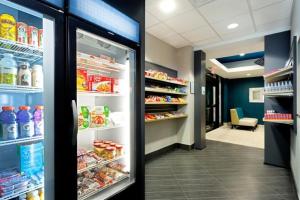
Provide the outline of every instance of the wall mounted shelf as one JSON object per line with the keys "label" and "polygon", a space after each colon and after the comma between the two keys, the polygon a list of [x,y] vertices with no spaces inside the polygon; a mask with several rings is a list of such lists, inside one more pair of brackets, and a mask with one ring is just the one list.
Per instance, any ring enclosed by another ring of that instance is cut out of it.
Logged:
{"label": "wall mounted shelf", "polygon": [[187,94],[188,93],[175,92],[162,89],[148,88],[147,86],[145,89],[146,92],[160,93],[163,94],[168,94],[181,95],[186,96]]}
{"label": "wall mounted shelf", "polygon": [[163,80],[148,76],[145,76],[146,79],[153,80],[165,83],[169,83],[180,86],[188,86],[188,84],[185,84],[174,81],[167,80]]}
{"label": "wall mounted shelf", "polygon": [[282,124],[293,125],[294,121],[295,120],[281,120],[271,119],[273,120],[269,119],[264,119],[263,117],[263,121],[265,122],[276,123]]}
{"label": "wall mounted shelf", "polygon": [[271,73],[264,75],[264,78],[266,82],[273,82],[284,79],[289,76],[293,74],[293,67],[292,67],[288,66],[290,67],[285,67]]}
{"label": "wall mounted shelf", "polygon": [[265,91],[264,96],[269,97],[292,97],[294,96],[294,92],[291,90],[292,91],[277,92],[266,92]]}
{"label": "wall mounted shelf", "polygon": [[147,102],[144,104],[149,105],[187,105],[187,103],[186,102],[182,103],[178,102]]}
{"label": "wall mounted shelf", "polygon": [[186,115],[182,115],[173,117],[167,117],[159,119],[149,120],[145,120],[146,123],[155,122],[169,120],[178,119],[182,118],[186,118],[189,116],[185,114]]}

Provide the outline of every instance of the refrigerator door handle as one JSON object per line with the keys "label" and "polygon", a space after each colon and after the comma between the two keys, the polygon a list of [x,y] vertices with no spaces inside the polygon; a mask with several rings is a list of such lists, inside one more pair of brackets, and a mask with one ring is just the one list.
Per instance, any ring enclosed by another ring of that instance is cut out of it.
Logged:
{"label": "refrigerator door handle", "polygon": [[72,105],[72,110],[73,126],[72,140],[72,144],[75,145],[76,145],[77,136],[78,128],[78,115],[76,101],[74,100],[72,100],[71,107]]}

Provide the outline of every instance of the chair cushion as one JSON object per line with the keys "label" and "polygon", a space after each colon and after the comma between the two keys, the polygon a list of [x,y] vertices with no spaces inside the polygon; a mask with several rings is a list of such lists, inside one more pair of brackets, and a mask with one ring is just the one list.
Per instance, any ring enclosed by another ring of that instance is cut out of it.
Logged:
{"label": "chair cushion", "polygon": [[238,125],[239,123],[239,119],[236,109],[230,109],[231,123],[233,125]]}
{"label": "chair cushion", "polygon": [[243,118],[239,120],[239,125],[243,126],[247,126],[254,127],[257,125],[258,121],[258,119],[254,118]]}
{"label": "chair cushion", "polygon": [[239,119],[245,118],[244,117],[243,109],[239,107],[236,108]]}

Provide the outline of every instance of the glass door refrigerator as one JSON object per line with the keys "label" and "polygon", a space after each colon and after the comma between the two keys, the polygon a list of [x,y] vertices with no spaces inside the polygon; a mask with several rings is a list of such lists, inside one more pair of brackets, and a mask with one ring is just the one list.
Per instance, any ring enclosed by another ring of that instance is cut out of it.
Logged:
{"label": "glass door refrigerator", "polygon": [[54,165],[55,154],[54,150],[55,140],[55,133],[57,124],[55,120],[56,109],[62,106],[58,100],[60,94],[54,81],[59,81],[57,74],[64,74],[63,65],[64,51],[62,45],[63,29],[59,29],[63,24],[63,15],[58,11],[38,1],[34,1],[0,0],[0,200],[11,200],[45,199],[49,200],[54,199],[55,176]]}
{"label": "glass door refrigerator", "polygon": [[72,198],[80,200],[89,199],[136,199],[143,200],[143,190],[137,189],[144,186],[141,170],[143,152],[140,148],[141,140],[141,133],[138,129],[142,119],[138,119],[136,113],[140,111],[141,97],[137,90],[139,83],[137,79],[140,52],[139,41],[139,24],[102,1],[89,0],[85,1],[70,1],[69,9],[70,15],[68,19],[68,57],[70,89],[70,103],[72,107],[73,119],[72,158],[70,162],[70,173],[69,177],[73,177],[70,183]]}

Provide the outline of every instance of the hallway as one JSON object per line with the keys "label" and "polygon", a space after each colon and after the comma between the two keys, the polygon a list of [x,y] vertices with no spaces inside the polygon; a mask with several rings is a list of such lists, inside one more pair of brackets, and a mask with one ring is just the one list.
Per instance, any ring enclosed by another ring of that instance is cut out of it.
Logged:
{"label": "hallway", "polygon": [[263,159],[264,153],[262,149],[254,148],[208,140],[206,149],[202,151],[191,151],[177,150],[167,153],[159,158],[148,161],[146,165],[146,200],[207,200],[298,200],[295,193],[290,171],[280,168],[263,165]]}

